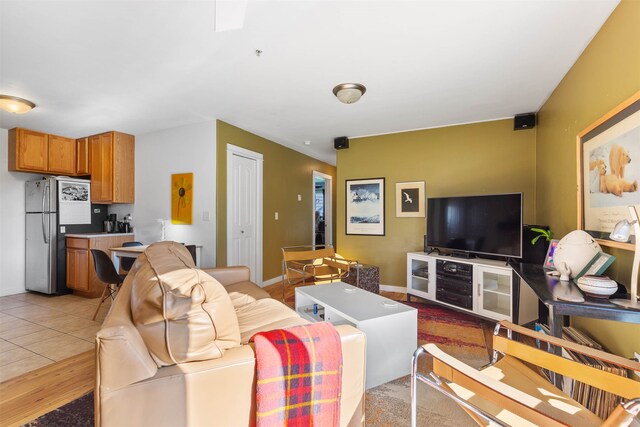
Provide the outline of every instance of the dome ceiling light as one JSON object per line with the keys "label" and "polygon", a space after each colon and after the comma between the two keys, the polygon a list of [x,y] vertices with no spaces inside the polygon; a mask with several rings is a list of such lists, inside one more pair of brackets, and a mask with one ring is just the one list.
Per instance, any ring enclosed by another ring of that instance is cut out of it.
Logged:
{"label": "dome ceiling light", "polygon": [[364,85],[357,83],[343,83],[338,85],[333,88],[333,94],[337,97],[340,102],[347,104],[351,104],[357,102],[366,91],[366,87]]}
{"label": "dome ceiling light", "polygon": [[6,95],[0,94],[0,108],[8,112],[18,114],[28,113],[31,109],[35,108],[36,105],[32,102],[22,98]]}

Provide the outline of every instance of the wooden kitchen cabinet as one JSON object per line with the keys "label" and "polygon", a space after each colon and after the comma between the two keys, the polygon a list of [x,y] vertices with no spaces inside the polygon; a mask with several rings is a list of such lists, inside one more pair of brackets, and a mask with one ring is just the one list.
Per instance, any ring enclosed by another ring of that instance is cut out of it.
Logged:
{"label": "wooden kitchen cabinet", "polygon": [[135,138],[131,135],[118,132],[110,132],[89,137],[89,143],[91,151],[91,168],[92,202],[97,203],[134,203],[134,171],[135,167],[134,148]]}
{"label": "wooden kitchen cabinet", "polygon": [[49,135],[48,150],[48,172],[57,173],[68,175],[75,175],[76,171],[76,142],[74,139],[53,135]]}
{"label": "wooden kitchen cabinet", "polygon": [[76,174],[76,143],[74,139],[58,136],[21,128],[14,128],[9,131],[9,154],[8,169],[12,171],[35,172],[67,175],[72,176]]}
{"label": "wooden kitchen cabinet", "polygon": [[8,140],[9,144],[8,163],[8,171],[48,172],[49,143],[49,135],[44,133],[29,130],[21,128],[15,128],[9,130]]}
{"label": "wooden kitchen cabinet", "polygon": [[76,140],[76,175],[90,175],[91,171],[90,166],[90,151],[89,138],[85,137]]}
{"label": "wooden kitchen cabinet", "polygon": [[66,243],[67,247],[66,252],[67,287],[74,290],[74,294],[84,297],[93,298],[99,297],[102,293],[105,285],[99,280],[96,274],[92,255],[89,249],[98,249],[104,251],[111,257],[110,247],[120,247],[123,243],[133,241],[134,234],[118,235],[105,234],[90,234],[85,236],[79,235],[73,235],[76,237],[66,237]]}
{"label": "wooden kitchen cabinet", "polygon": [[67,275],[67,287],[76,290],[85,292],[89,291],[89,268],[91,264],[90,259],[91,255],[88,249],[69,248],[68,246],[67,251],[66,267]]}

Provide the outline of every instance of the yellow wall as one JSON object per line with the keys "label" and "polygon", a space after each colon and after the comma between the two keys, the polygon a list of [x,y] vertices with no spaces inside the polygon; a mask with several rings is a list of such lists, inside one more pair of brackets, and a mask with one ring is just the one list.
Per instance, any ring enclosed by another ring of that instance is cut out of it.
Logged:
{"label": "yellow wall", "polygon": [[[330,175],[334,178],[333,194],[335,194],[335,167],[300,153],[221,121],[216,122],[217,137],[217,266],[227,266],[226,239],[227,180],[226,155],[227,143],[263,154],[264,158],[263,167],[263,280],[268,280],[281,275],[282,246],[312,244],[313,200],[313,181],[312,174],[314,170]],[[279,212],[279,221],[274,219],[274,212]],[[334,195],[333,210],[333,218],[335,218],[335,197]],[[297,201],[297,194],[302,195],[302,201]]]}
{"label": "yellow wall", "polygon": [[[349,140],[351,148],[337,152],[338,177],[337,182],[337,246],[341,254],[348,258],[380,266],[381,284],[406,287],[406,252],[422,250],[426,224],[425,218],[395,218],[395,183],[406,181],[425,181],[427,197],[518,192],[524,192],[524,220],[529,223],[535,220],[535,130],[513,131],[513,120],[496,121],[353,139]],[[361,236],[345,235],[345,179],[385,177],[385,205],[386,227],[385,236]]]}
{"label": "yellow wall", "polygon": [[[559,238],[577,227],[577,182],[576,135],[586,127],[640,89],[640,0],[623,0],[615,10],[540,110],[536,146],[537,221],[552,226]],[[627,357],[632,356],[632,348],[640,353],[640,326],[616,322],[607,322],[590,319],[574,318],[574,324],[587,331],[612,351]],[[630,282],[632,252],[616,250],[611,252],[618,258],[607,274],[626,284]]]}

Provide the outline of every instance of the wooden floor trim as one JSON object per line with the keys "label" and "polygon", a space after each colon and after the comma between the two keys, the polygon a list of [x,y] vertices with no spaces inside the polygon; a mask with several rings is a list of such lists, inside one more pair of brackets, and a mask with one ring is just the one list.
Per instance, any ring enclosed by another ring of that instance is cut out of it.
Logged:
{"label": "wooden floor trim", "polygon": [[74,400],[93,390],[95,386],[95,350],[90,350],[8,380],[0,384],[0,426],[20,426],[32,420]]}

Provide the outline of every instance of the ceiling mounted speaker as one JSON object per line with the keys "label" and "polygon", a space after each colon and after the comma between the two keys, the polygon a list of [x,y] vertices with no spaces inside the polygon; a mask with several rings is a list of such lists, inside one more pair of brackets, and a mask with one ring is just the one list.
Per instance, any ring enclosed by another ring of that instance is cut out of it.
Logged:
{"label": "ceiling mounted speaker", "polygon": [[345,137],[338,137],[334,139],[334,147],[336,150],[341,149],[348,149],[349,147],[349,141],[348,137],[344,136]]}
{"label": "ceiling mounted speaker", "polygon": [[536,125],[536,113],[527,113],[515,115],[514,120],[514,130],[522,130],[534,128]]}

